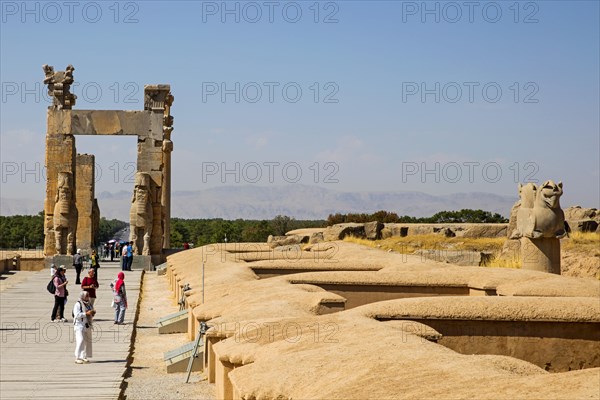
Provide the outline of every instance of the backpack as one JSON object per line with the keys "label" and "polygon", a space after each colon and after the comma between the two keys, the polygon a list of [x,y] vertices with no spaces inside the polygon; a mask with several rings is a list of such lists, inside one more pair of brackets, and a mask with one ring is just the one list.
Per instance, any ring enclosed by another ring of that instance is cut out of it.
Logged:
{"label": "backpack", "polygon": [[56,285],[55,287],[53,280],[54,282],[54,277],[52,277],[52,278],[48,284],[47,287],[48,292],[51,294],[55,294],[56,290]]}

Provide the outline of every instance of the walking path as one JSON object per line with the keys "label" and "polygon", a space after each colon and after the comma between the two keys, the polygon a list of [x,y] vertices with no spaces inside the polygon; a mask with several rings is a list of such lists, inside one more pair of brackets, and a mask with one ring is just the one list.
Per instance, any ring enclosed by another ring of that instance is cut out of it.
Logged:
{"label": "walking path", "polygon": [[128,308],[125,319],[125,325],[114,325],[114,311],[111,306],[112,292],[109,285],[120,270],[118,263],[102,262],[99,271],[99,285],[95,306],[97,314],[94,320],[93,355],[89,364],[75,364],[74,348],[75,342],[71,312],[80,292],[79,286],[75,284],[75,272],[71,266],[67,271],[68,287],[70,294],[65,310],[66,323],[52,323],[50,319],[54,298],[45,290],[51,275],[48,270],[33,273],[26,279],[6,288],[0,295],[0,399],[61,399],[70,398],[117,399],[121,391],[121,385],[126,368],[131,344],[131,337],[141,282],[141,271],[126,272],[125,282],[128,299]]}

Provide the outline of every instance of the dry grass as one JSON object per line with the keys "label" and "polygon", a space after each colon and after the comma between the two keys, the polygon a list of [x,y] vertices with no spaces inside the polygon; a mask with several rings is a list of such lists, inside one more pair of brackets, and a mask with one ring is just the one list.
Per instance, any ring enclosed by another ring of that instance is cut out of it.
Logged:
{"label": "dry grass", "polygon": [[499,268],[505,268],[520,269],[522,265],[520,257],[515,257],[508,259],[503,259],[499,257],[499,253],[496,253],[492,259],[486,267]]}
{"label": "dry grass", "polygon": [[[403,237],[394,237],[375,241],[347,236],[344,240],[350,242],[384,250],[391,250],[403,254],[411,254],[419,250],[449,250],[482,251],[493,252],[494,256],[487,266],[499,268],[521,268],[521,261],[518,256],[506,259],[498,256],[507,238],[463,238],[459,237],[449,238],[435,234],[415,235]],[[567,238],[561,240],[561,244],[563,255],[568,254],[590,257],[600,257],[600,234],[589,232],[574,232]]]}
{"label": "dry grass", "polygon": [[[345,237],[345,241],[380,249],[386,251],[391,250],[403,254],[411,254],[419,250],[445,250],[490,252],[494,255],[485,267],[519,269],[522,265],[518,250],[511,256],[507,256],[511,251],[506,252],[504,258],[500,258],[500,253],[507,238],[463,238],[459,237],[447,238],[442,235],[430,234],[427,235],[411,235],[404,237],[393,237],[386,239],[374,241],[352,237]],[[600,280],[600,233],[590,233],[574,232],[567,238],[561,240],[561,260],[563,275],[583,277],[594,277]]]}
{"label": "dry grass", "polygon": [[391,250],[403,254],[411,254],[418,250],[455,250],[499,252],[507,238],[466,238],[458,237],[448,238],[442,235],[434,234],[428,234],[426,235],[411,235],[404,237],[394,237],[375,241],[353,237],[346,237],[344,241],[355,243],[384,250]]}
{"label": "dry grass", "polygon": [[562,249],[569,251],[575,251],[579,253],[586,253],[591,256],[596,256],[600,257],[600,233],[590,232],[572,232],[569,238],[566,238],[561,241]]}

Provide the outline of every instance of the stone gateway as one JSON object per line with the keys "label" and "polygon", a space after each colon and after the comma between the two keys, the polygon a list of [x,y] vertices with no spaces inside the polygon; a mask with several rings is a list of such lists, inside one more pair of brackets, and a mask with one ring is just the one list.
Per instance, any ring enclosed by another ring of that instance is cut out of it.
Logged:
{"label": "stone gateway", "polygon": [[[173,119],[170,113],[174,98],[170,91],[170,85],[145,85],[144,90],[144,110],[138,111],[110,110],[73,110],[76,96],[69,92],[74,80],[73,73],[75,69],[71,64],[63,71],[56,72],[52,66],[44,65],[45,83],[54,101],[47,111],[47,124],[45,165],[47,170],[46,197],[44,205],[45,221],[45,235],[44,252],[47,257],[58,255],[72,255],[77,247],[89,252],[94,245],[102,204],[98,205],[94,195],[94,186],[89,181],[89,171],[82,164],[88,164],[93,155],[77,156],[75,135],[137,136],[137,161],[136,184],[130,212],[131,239],[136,245],[136,254],[148,255],[155,266],[163,261],[163,249],[169,246],[170,184]],[[77,226],[82,227],[81,241],[77,236]],[[86,231],[89,226],[92,232]],[[87,186],[79,188],[79,184]]]}

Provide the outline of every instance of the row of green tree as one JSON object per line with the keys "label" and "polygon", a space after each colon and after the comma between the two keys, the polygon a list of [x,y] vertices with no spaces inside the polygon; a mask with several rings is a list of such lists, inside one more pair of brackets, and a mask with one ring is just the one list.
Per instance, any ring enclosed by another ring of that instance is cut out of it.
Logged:
{"label": "row of green tree", "polygon": [[497,213],[492,213],[488,211],[467,209],[463,209],[459,211],[442,211],[437,213],[430,217],[421,217],[399,216],[395,213],[386,211],[378,211],[372,214],[359,213],[339,214],[341,213],[330,214],[327,220],[328,225],[353,222],[360,223],[375,221],[386,223],[505,223],[509,220]]}
{"label": "row of green tree", "polygon": [[[331,214],[326,220],[296,220],[287,216],[278,216],[271,220],[257,220],[191,219],[171,218],[171,247],[182,247],[185,242],[192,243],[196,246],[227,241],[232,242],[264,242],[269,235],[283,235],[288,231],[300,228],[308,228],[321,227],[340,223],[377,221],[385,223],[499,223],[509,221],[499,214],[481,210],[464,209],[459,211],[445,211],[439,212],[430,217],[419,218],[407,216],[399,216],[394,212],[380,211],[370,214],[359,214],[355,213],[343,214]],[[43,211],[34,216],[17,215],[8,217],[0,216],[0,248],[17,248],[21,247],[34,248],[42,246],[44,241],[43,222]],[[102,216],[100,220],[98,242],[105,242],[113,238],[114,234],[126,227],[128,223],[115,219],[108,220]]]}
{"label": "row of green tree", "polygon": [[44,214],[41,212],[36,215],[26,215],[4,216],[0,216],[0,248],[27,248],[34,249],[39,246],[43,246],[44,238],[44,232],[43,228]]}
{"label": "row of green tree", "polygon": [[[23,248],[34,249],[38,247],[42,247],[44,243],[44,214],[43,211],[35,215],[0,216],[0,248]],[[111,240],[114,234],[128,225],[127,223],[116,219],[108,220],[102,216],[99,223],[98,243]]]}
{"label": "row of green tree", "polygon": [[170,232],[171,247],[181,247],[186,242],[199,246],[212,243],[233,242],[266,242],[268,235],[282,235],[291,230],[302,228],[323,227],[327,225],[325,220],[296,220],[287,216],[280,215],[271,220],[248,220],[238,219],[234,220],[214,219],[189,219],[171,218]]}
{"label": "row of green tree", "polygon": [[101,216],[98,231],[97,244],[101,243],[106,242],[114,238],[115,233],[116,233],[129,225],[128,223],[115,219],[108,220]]}

